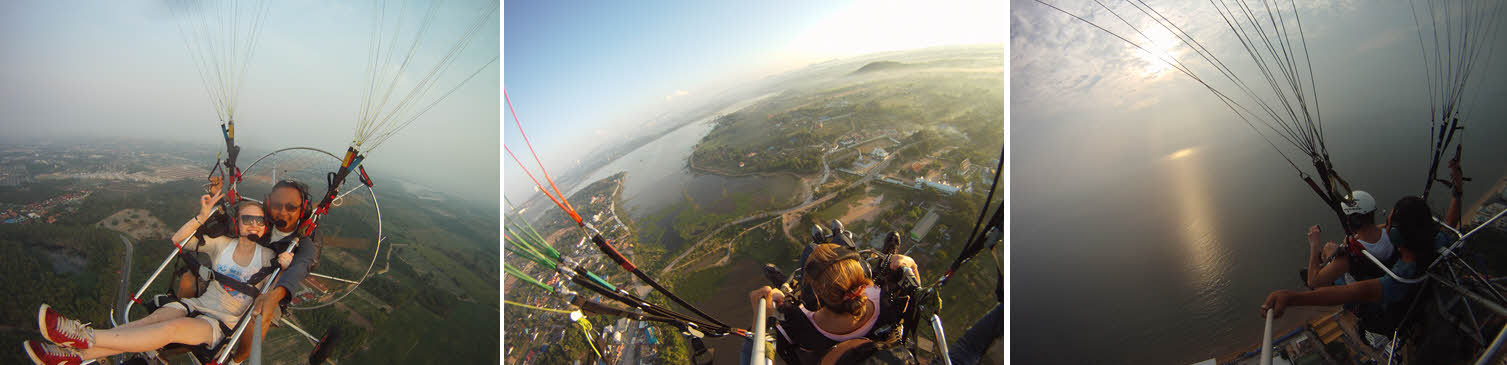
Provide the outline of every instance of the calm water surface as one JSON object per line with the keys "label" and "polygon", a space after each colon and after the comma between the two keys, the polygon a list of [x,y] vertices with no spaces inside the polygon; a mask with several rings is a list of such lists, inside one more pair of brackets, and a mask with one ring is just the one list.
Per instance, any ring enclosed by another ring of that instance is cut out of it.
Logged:
{"label": "calm water surface", "polygon": [[[713,213],[726,214],[735,209],[735,196],[751,194],[755,197],[748,204],[754,209],[789,206],[799,195],[801,186],[796,178],[789,176],[768,176],[729,177],[691,172],[686,162],[698,141],[712,130],[713,125],[703,119],[672,131],[661,138],[626,154],[592,173],[578,186],[567,192],[567,197],[591,183],[624,171],[628,172],[622,192],[625,207],[619,207],[619,212],[636,220],[645,218],[689,200],[702,209]],[[676,252],[687,239],[674,232],[668,232],[661,242],[671,252]],[[675,216],[670,215],[656,222],[645,222],[666,227],[673,225]]]}
{"label": "calm water surface", "polygon": [[[1012,119],[1012,238],[1011,242],[1012,356],[1017,362],[1057,364],[1187,364],[1241,350],[1259,341],[1263,324],[1256,309],[1270,290],[1299,288],[1296,271],[1306,263],[1305,227],[1321,223],[1326,240],[1340,239],[1335,219],[1287,163],[1238,121],[1182,121],[1124,128],[1124,133],[1089,132],[1098,126],[1060,121],[1042,123]],[[1379,208],[1389,208],[1400,196],[1421,193],[1427,162],[1427,124],[1399,121],[1380,112],[1344,120],[1336,118],[1326,126],[1330,150],[1338,170],[1358,189],[1370,191],[1379,201]],[[1489,182],[1507,171],[1507,154],[1500,139],[1507,135],[1503,124],[1482,117],[1466,138],[1466,175]],[[1434,208],[1440,213],[1447,205],[1444,190],[1435,190]],[[1486,186],[1466,194],[1470,205]],[[1480,115],[1507,115],[1482,109]]]}

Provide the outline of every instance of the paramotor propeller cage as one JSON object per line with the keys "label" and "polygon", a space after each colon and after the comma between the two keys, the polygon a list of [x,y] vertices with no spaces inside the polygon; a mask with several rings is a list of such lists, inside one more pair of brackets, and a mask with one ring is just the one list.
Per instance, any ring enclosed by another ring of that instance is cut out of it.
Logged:
{"label": "paramotor propeller cage", "polygon": [[[320,272],[310,272],[310,280],[331,284],[328,292],[317,294],[315,299],[288,306],[289,309],[308,310],[332,305],[353,293],[372,273],[384,244],[380,206],[377,194],[368,184],[366,193],[360,195],[369,199],[373,209],[370,217],[374,218],[375,237],[370,237],[371,245],[369,260],[366,253],[358,251],[339,250],[345,253],[328,251],[324,248],[336,247],[325,241],[338,238],[320,234],[318,241],[319,262],[339,262],[343,260],[324,260],[331,255],[354,256],[358,264],[363,261],[368,264],[364,270],[358,267],[346,268],[361,276],[344,278]],[[323,173],[346,164],[344,159],[327,151],[309,147],[292,147],[274,151],[257,159],[246,168],[248,181],[311,180],[320,177],[335,178],[335,173]],[[303,221],[296,229],[301,233],[318,225],[318,221],[329,213],[328,204],[315,205],[305,198]],[[264,180],[261,171],[268,169],[281,174],[289,169],[279,165],[267,166],[279,163],[296,163],[294,176],[279,175],[277,180],[268,179]],[[335,200],[333,194],[326,194],[324,203]],[[343,208],[342,213],[356,211]],[[357,204],[349,209],[361,206]]]}

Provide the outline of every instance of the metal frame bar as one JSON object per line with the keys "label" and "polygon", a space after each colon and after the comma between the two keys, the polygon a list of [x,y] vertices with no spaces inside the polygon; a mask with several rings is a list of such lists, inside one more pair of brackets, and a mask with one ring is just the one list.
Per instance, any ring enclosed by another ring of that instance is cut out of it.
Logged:
{"label": "metal frame bar", "polygon": [[1432,273],[1428,276],[1434,278],[1444,286],[1454,290],[1467,298],[1475,301],[1483,307],[1492,311],[1499,315],[1507,316],[1507,308],[1475,293],[1467,289],[1455,285]]}
{"label": "metal frame bar", "polygon": [[1492,359],[1497,352],[1500,351],[1505,339],[1507,339],[1507,326],[1505,326],[1498,334],[1489,347],[1483,352],[1481,358],[1480,356],[1474,364],[1481,365],[1489,364]]}
{"label": "metal frame bar", "polygon": [[315,273],[310,273],[307,275],[317,277],[343,282],[360,285],[360,282],[355,281],[341,278]]}
{"label": "metal frame bar", "polygon": [[[1476,319],[1474,311],[1469,302],[1462,299],[1457,299],[1457,302],[1463,305],[1466,310],[1466,315],[1470,323],[1473,337],[1478,343],[1485,343],[1484,337],[1480,331],[1480,325]],[[1447,266],[1445,267],[1449,270],[1451,275],[1456,281],[1460,277],[1453,267]],[[1442,314],[1449,315],[1447,310],[1448,308],[1441,303],[1440,306],[1441,310],[1446,311]],[[1439,298],[1437,294],[1435,298]]]}
{"label": "metal frame bar", "polygon": [[754,333],[752,351],[750,358],[750,364],[762,365],[767,363],[765,344],[765,333],[768,297],[760,297],[756,311],[757,311],[754,328]]}
{"label": "metal frame bar", "polygon": [[[190,236],[182,240],[175,248],[146,281],[133,295],[120,314],[120,318],[129,318],[130,310],[139,299],[168,265],[182,250],[189,240],[193,239],[192,234]],[[114,308],[111,308],[110,319],[112,327],[117,327],[124,323],[117,323]],[[124,268],[124,270],[129,270],[129,268]]]}
{"label": "metal frame bar", "polygon": [[1272,361],[1272,325],[1275,309],[1268,309],[1266,313],[1259,364],[1262,365],[1270,365]]}
{"label": "metal frame bar", "polygon": [[339,195],[332,201],[332,205],[338,206],[341,204],[333,202],[339,201],[343,201],[342,200],[345,196],[363,188],[370,188],[363,184],[358,184],[358,186],[347,191]]}
{"label": "metal frame bar", "polygon": [[110,308],[109,319],[114,327],[116,323],[128,321],[128,316],[126,312],[116,313],[117,308],[124,309],[131,302],[130,298],[125,297],[129,289],[132,263],[134,255],[134,245],[123,233],[119,237],[124,247],[124,254],[122,258],[122,265],[121,276],[116,295],[116,299]]}
{"label": "metal frame bar", "polygon": [[297,325],[290,321],[285,318],[279,318],[280,322],[302,335],[313,343],[317,344],[319,340],[313,336]]}
{"label": "metal frame bar", "polygon": [[931,318],[932,323],[936,337],[936,343],[938,347],[940,356],[943,360],[943,364],[948,365],[953,365],[951,360],[945,333],[940,317],[934,313]]}
{"label": "metal frame bar", "polygon": [[[1472,274],[1471,278],[1483,278],[1485,276],[1471,266],[1462,258],[1458,256],[1452,256],[1455,258],[1454,262],[1467,270]],[[1507,296],[1505,296],[1493,285],[1488,282],[1485,282],[1487,291],[1503,302],[1507,302]]]}
{"label": "metal frame bar", "polygon": [[249,355],[247,359],[247,363],[253,365],[260,365],[262,362],[262,339],[265,334],[265,329],[262,321],[254,320],[254,328],[251,346]]}
{"label": "metal frame bar", "polygon": [[[213,359],[213,363],[222,364],[228,358],[231,351],[245,331],[249,322],[255,319],[253,312],[255,305],[250,305],[243,312],[231,336],[223,343]],[[269,292],[272,288],[276,287],[275,283],[282,273],[282,268],[276,268],[273,272],[264,279],[262,288],[260,288],[260,294],[264,295]],[[283,253],[291,253],[298,247],[302,240],[296,237]],[[310,219],[318,219],[316,216]]]}
{"label": "metal frame bar", "polygon": [[[1434,262],[1429,265],[1429,269],[1436,265],[1447,256],[1453,255],[1453,251],[1464,243],[1467,238],[1484,228],[1490,225],[1505,214],[1507,214],[1507,210],[1503,210],[1466,233],[1462,235],[1459,231],[1440,221],[1439,224],[1457,235],[1457,240],[1451,246],[1444,250]],[[1434,218],[1437,223],[1438,219]]]}

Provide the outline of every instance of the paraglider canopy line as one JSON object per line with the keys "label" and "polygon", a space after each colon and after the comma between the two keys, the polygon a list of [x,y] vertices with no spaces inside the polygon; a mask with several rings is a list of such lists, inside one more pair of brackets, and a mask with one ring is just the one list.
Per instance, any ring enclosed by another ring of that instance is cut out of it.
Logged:
{"label": "paraglider canopy line", "polygon": [[[474,12],[476,16],[469,24],[460,38],[451,45],[438,62],[405,90],[400,91],[399,83],[410,66],[415,66],[415,57],[422,44],[438,9],[439,2],[434,2],[425,13],[402,55],[398,55],[397,41],[402,37],[405,11],[399,11],[389,39],[386,34],[387,22],[385,3],[375,10],[377,22],[373,32],[367,69],[367,84],[357,116],[356,132],[352,142],[352,147],[364,153],[369,153],[399,131],[405,128],[467,83],[482,71],[495,64],[500,57],[493,58],[476,69],[458,83],[432,100],[426,99],[459,57],[498,10],[499,4],[493,1]],[[395,93],[399,94],[394,103],[390,104]]]}

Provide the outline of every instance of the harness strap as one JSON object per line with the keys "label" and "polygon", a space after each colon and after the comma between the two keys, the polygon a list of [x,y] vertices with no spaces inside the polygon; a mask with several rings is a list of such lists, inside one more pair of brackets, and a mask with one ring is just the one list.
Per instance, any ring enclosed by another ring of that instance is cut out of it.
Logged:
{"label": "harness strap", "polygon": [[1351,235],[1346,238],[1345,242],[1345,246],[1348,252],[1355,257],[1359,257],[1365,249],[1362,245],[1354,235]]}
{"label": "harness strap", "polygon": [[[278,268],[274,265],[269,265],[254,273],[244,282],[237,279],[214,270],[209,270],[212,274],[211,280],[228,287],[238,292],[249,295],[254,298],[259,296],[260,291],[254,287]],[[185,252],[179,254],[181,260],[192,270],[197,272],[200,267],[205,266],[190,254]]]}
{"label": "harness strap", "polygon": [[[184,317],[192,318],[207,315],[201,311],[194,309],[187,305],[183,305],[188,311]],[[220,328],[224,334],[228,334],[232,332],[232,329],[225,325],[223,322],[216,319],[215,322]]]}

